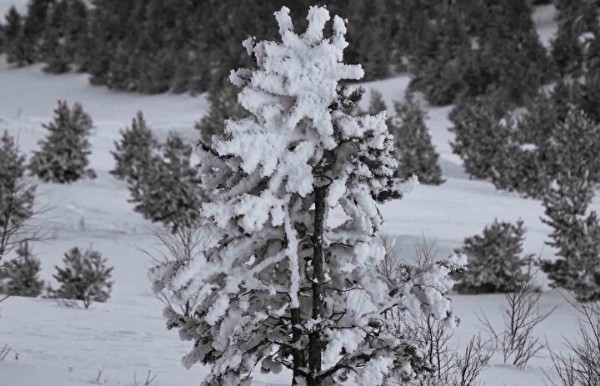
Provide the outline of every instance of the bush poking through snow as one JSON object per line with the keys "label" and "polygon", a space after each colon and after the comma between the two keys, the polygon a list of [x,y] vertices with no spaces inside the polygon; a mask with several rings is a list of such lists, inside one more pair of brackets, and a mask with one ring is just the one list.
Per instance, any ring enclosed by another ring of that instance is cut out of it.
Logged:
{"label": "bush poking through snow", "polygon": [[396,115],[388,120],[388,127],[394,138],[395,147],[398,155],[400,176],[405,179],[413,175],[417,176],[420,183],[432,185],[439,185],[444,182],[439,164],[439,156],[434,147],[425,122],[425,113],[413,98],[411,94],[407,94],[405,102],[397,102],[394,104]]}
{"label": "bush poking through snow", "polygon": [[15,251],[17,257],[7,262],[4,266],[0,267],[0,292],[9,296],[15,296],[36,297],[40,295],[44,286],[44,282],[39,278],[40,266],[39,260],[33,256],[27,242],[23,242]]}
{"label": "bush poking through snow", "polygon": [[510,363],[523,371],[530,360],[545,347],[533,333],[535,328],[554,312],[556,307],[542,313],[538,305],[541,295],[539,288],[535,285],[530,265],[524,283],[512,292],[505,294],[506,305],[503,309],[504,319],[504,324],[502,332],[497,332],[485,314],[481,315],[479,319],[494,338],[498,340],[502,350],[504,363]]}
{"label": "bush poking through snow", "polygon": [[550,374],[546,373],[546,377],[550,385],[557,386],[596,386],[600,384],[600,302],[587,302],[571,301],[570,303],[580,316],[578,322],[579,336],[577,341],[567,340],[565,344],[570,353],[556,352],[549,349],[549,351],[553,364],[555,374]]}
{"label": "bush poking through snow", "polygon": [[528,274],[525,269],[532,261],[533,255],[522,256],[525,229],[521,220],[514,224],[495,220],[493,224],[485,228],[482,235],[476,235],[465,239],[463,247],[456,251],[466,254],[468,262],[464,270],[457,274],[455,289],[460,293],[503,293],[514,292],[527,284]]}
{"label": "bush poking through snow", "polygon": [[89,162],[88,158],[91,153],[91,146],[89,139],[93,126],[92,120],[79,103],[75,103],[72,109],[68,106],[66,101],[59,101],[55,113],[54,121],[44,125],[49,132],[47,138],[39,142],[41,149],[33,154],[29,167],[31,174],[35,175],[45,182],[64,183],[71,183],[85,177],[96,178],[96,174],[92,169],[88,168]]}
{"label": "bush poking through snow", "polygon": [[56,267],[56,274],[52,276],[57,280],[60,285],[57,289],[48,288],[49,297],[62,299],[82,301],[86,309],[94,302],[104,302],[109,299],[111,288],[113,283],[110,280],[113,268],[107,266],[107,259],[103,258],[99,252],[91,250],[81,251],[76,247],[66,253],[63,260],[64,264],[64,268]]}

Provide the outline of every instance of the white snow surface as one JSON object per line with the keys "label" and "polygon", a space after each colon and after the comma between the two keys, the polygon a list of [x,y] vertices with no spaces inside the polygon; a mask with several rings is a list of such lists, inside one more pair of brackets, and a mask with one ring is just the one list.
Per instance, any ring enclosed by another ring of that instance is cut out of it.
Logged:
{"label": "white snow surface", "polygon": [[[42,74],[39,66],[10,70],[0,55],[0,129],[15,135],[22,150],[30,153],[45,133],[42,124],[51,120],[57,99],[80,102],[93,118],[96,128],[92,140],[91,166],[98,172],[98,179],[81,181],[67,186],[39,183],[40,206],[48,209],[41,216],[39,224],[47,240],[31,246],[42,262],[42,279],[52,283],[53,267],[61,262],[63,253],[73,246],[90,247],[100,251],[114,267],[114,289],[108,303],[93,304],[90,310],[66,306],[53,300],[14,297],[0,303],[0,348],[6,345],[13,350],[0,364],[0,386],[135,385],[135,379],[142,385],[149,370],[157,376],[153,385],[197,385],[208,371],[199,365],[187,370],[181,365],[181,358],[189,349],[189,342],[180,342],[176,333],[166,330],[160,301],[151,294],[147,271],[153,261],[144,251],[155,253],[158,243],[151,234],[153,227],[131,209],[125,184],[107,174],[113,166],[111,150],[121,128],[129,125],[136,112],[141,110],[152,128],[162,137],[173,129],[192,139],[197,136],[192,124],[207,110],[206,98],[174,95],[145,96],[112,92],[102,87],[91,87],[85,74],[70,74],[58,76]],[[428,126],[438,152],[446,184],[439,186],[418,186],[402,200],[389,203],[382,208],[386,232],[396,237],[403,252],[409,257],[413,255],[415,243],[423,238],[429,242],[436,241],[439,257],[446,256],[468,236],[480,233],[484,226],[496,219],[510,221],[523,219],[527,228],[525,252],[551,259],[555,251],[544,244],[550,229],[539,220],[544,210],[538,201],[521,198],[514,194],[498,191],[488,182],[472,180],[463,172],[460,159],[451,153],[447,117],[450,107],[428,109]],[[453,343],[460,346],[481,329],[474,313],[484,310],[496,328],[501,326],[502,295],[454,296],[454,308],[461,321]],[[558,292],[546,289],[542,296],[540,307],[545,310],[557,305],[557,309],[535,332],[542,340],[547,339],[552,349],[562,350],[564,338],[577,339],[576,315]],[[489,386],[544,385],[544,372],[551,372],[551,362],[547,352],[541,352],[524,371],[503,364],[499,351],[484,372],[482,380]],[[365,83],[366,88],[379,90],[390,108],[393,100],[402,99],[409,81],[407,75],[387,80]],[[538,7],[534,16],[541,37],[548,39],[556,30],[549,21],[553,15],[552,7]],[[255,385],[290,385],[290,373],[283,372],[272,376],[256,375]],[[0,15],[4,14],[13,1],[0,0]],[[596,196],[591,209],[600,210],[600,201]]]}

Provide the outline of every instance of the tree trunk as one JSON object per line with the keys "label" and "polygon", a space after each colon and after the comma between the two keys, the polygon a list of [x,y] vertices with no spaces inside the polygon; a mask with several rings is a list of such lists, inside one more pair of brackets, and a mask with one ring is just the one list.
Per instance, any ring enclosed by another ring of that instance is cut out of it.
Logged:
{"label": "tree trunk", "polygon": [[[313,245],[314,245],[312,262],[313,266],[312,289],[312,319],[316,321],[322,319],[323,310],[324,290],[323,286],[325,281],[323,269],[323,238],[325,214],[325,201],[328,185],[314,187],[315,199],[314,203],[315,207],[314,224]],[[321,379],[314,376],[321,371],[322,354],[323,344],[321,338],[321,332],[317,330],[309,333],[309,372],[311,376],[307,381],[308,386],[317,386],[321,385]]]}
{"label": "tree trunk", "polygon": [[[302,331],[300,327],[301,323],[301,308],[292,308],[291,311],[292,335],[292,344],[296,343],[301,339]],[[293,375],[292,385],[297,385],[298,383],[297,379],[302,376],[298,369],[305,367],[305,362],[303,352],[303,350],[299,349],[295,349],[292,351],[293,365],[294,370]]]}

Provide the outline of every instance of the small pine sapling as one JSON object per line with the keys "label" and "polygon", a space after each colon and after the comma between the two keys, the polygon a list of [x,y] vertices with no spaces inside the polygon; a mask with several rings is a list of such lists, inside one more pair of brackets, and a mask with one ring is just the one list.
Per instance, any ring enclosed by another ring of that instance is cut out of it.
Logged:
{"label": "small pine sapling", "polygon": [[151,160],[150,170],[140,175],[138,180],[128,180],[129,189],[131,194],[130,202],[135,204],[134,210],[140,213],[147,219],[153,222],[160,222],[167,226],[174,232],[179,228],[192,226],[198,219],[203,196],[200,187],[200,180],[197,167],[193,164],[191,158],[193,149],[192,145],[188,143],[179,134],[171,133],[166,142],[161,146],[162,154],[154,155]]}
{"label": "small pine sapling", "polygon": [[49,296],[53,298],[82,301],[86,309],[94,302],[106,302],[109,298],[113,282],[110,280],[112,273],[113,267],[107,267],[107,259],[102,257],[99,252],[92,250],[87,250],[83,252],[76,247],[65,253],[63,261],[64,263],[64,268],[56,267],[56,274],[53,276],[60,285],[57,289],[49,288],[48,291]]}
{"label": "small pine sapling", "polygon": [[115,150],[111,152],[115,160],[116,165],[109,173],[117,178],[132,183],[137,182],[144,178],[151,178],[147,174],[153,173],[153,162],[159,147],[158,141],[154,136],[152,130],[148,127],[141,111],[137,115],[133,120],[130,127],[120,132],[121,136],[121,140],[115,143]]}
{"label": "small pine sapling", "polygon": [[45,182],[64,183],[71,183],[85,177],[94,179],[96,175],[92,169],[88,168],[89,162],[88,158],[91,153],[91,146],[89,139],[93,126],[92,120],[79,103],[75,103],[71,110],[66,101],[59,101],[55,113],[54,121],[44,125],[49,132],[47,138],[39,142],[41,149],[33,154],[29,167],[31,174],[35,175]]}
{"label": "small pine sapling", "polygon": [[506,115],[507,106],[500,101],[492,97],[482,97],[471,100],[466,100],[456,106],[450,113],[449,118],[453,125],[449,130],[456,136],[451,144],[453,152],[461,158],[466,172],[477,179],[493,178],[502,174],[504,160],[510,156],[510,145],[511,132],[514,128],[513,121]]}
{"label": "small pine sapling", "polygon": [[12,259],[0,268],[0,292],[9,296],[15,296],[36,297],[40,295],[44,286],[44,282],[39,278],[40,266],[40,262],[32,253],[27,242],[24,242],[15,250],[16,258]]}
{"label": "small pine sapling", "polygon": [[372,115],[376,115],[382,112],[387,111],[387,107],[381,93],[376,90],[372,90],[370,94],[370,98],[369,105],[368,114]]}
{"label": "small pine sapling", "polygon": [[208,113],[194,126],[200,133],[201,140],[205,143],[210,143],[214,135],[222,135],[224,129],[226,120],[231,119],[240,119],[246,117],[248,114],[241,106],[237,100],[237,91],[233,85],[229,84],[225,84],[217,90],[209,93],[208,99],[210,103],[210,107]]}
{"label": "small pine sapling", "polygon": [[399,163],[399,170],[401,178],[408,178],[413,175],[417,176],[420,183],[432,185],[439,185],[443,183],[442,173],[439,163],[439,156],[434,147],[425,122],[425,114],[416,101],[408,94],[405,102],[401,103],[397,102],[394,104],[396,115],[388,120],[388,126],[390,131],[394,137]]}
{"label": "small pine sapling", "polygon": [[501,293],[514,292],[523,286],[528,281],[528,274],[525,269],[532,261],[533,255],[522,256],[525,229],[523,225],[523,221],[519,221],[515,224],[495,220],[493,224],[485,228],[482,235],[476,235],[465,239],[464,244],[458,251],[466,255],[468,262],[464,271],[457,275],[455,289],[460,293]]}

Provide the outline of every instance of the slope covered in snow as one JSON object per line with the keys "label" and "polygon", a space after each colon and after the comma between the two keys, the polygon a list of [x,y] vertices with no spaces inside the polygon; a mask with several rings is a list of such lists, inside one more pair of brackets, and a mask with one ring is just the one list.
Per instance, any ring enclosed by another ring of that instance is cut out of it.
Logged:
{"label": "slope covered in snow", "polygon": [[[52,283],[53,266],[59,264],[65,251],[74,246],[97,248],[115,266],[114,275],[115,284],[111,299],[106,304],[94,304],[90,310],[69,307],[50,299],[11,298],[0,304],[0,348],[6,345],[15,351],[0,362],[1,385],[12,386],[24,385],[63,386],[88,384],[129,385],[143,384],[149,369],[157,377],[153,385],[196,385],[207,371],[199,366],[185,371],[179,360],[189,349],[189,342],[180,342],[176,333],[165,330],[161,302],[150,294],[146,273],[158,245],[151,233],[155,228],[132,210],[125,185],[108,174],[113,165],[111,150],[120,130],[129,124],[136,112],[141,110],[152,128],[163,138],[173,129],[192,139],[197,135],[193,125],[207,109],[205,97],[164,95],[150,96],[116,93],[88,84],[86,75],[76,74],[53,76],[43,74],[38,66],[20,69],[9,69],[0,55],[0,130],[7,130],[17,137],[22,150],[30,152],[45,133],[42,124],[51,120],[57,99],[81,103],[94,119],[95,127],[91,165],[98,173],[98,179],[82,181],[66,186],[39,183],[40,206],[47,209],[40,217],[39,224],[47,240],[32,247],[42,261],[42,279]],[[428,125],[440,159],[446,183],[440,186],[420,186],[403,200],[388,204],[383,208],[386,232],[398,237],[403,253],[411,257],[417,240],[436,241],[440,256],[461,245],[465,237],[478,233],[495,219],[513,221],[522,218],[527,228],[525,251],[550,259],[554,252],[544,244],[550,229],[539,221],[543,211],[540,202],[495,190],[491,183],[469,179],[462,169],[460,160],[451,151],[447,115],[450,108],[428,108]],[[496,326],[500,326],[502,296],[454,296],[455,307],[462,322],[456,333],[456,344],[463,344],[481,328],[474,311],[484,310]],[[501,355],[495,356],[483,379],[489,385],[541,385],[545,371],[550,371],[551,363],[545,351],[524,372],[501,364]],[[557,292],[548,291],[543,294],[541,308],[558,305],[556,312],[540,326],[537,335],[548,340],[553,349],[562,349],[562,336],[574,337],[575,314]],[[400,76],[389,80],[366,83],[365,88],[380,90],[390,109],[393,101],[402,99],[409,81],[408,77]],[[536,22],[542,38],[549,39],[553,26],[548,21],[553,11],[549,8],[536,11]],[[258,373],[256,384],[289,384],[289,374],[284,373],[266,378]],[[0,14],[4,13],[12,1],[0,0]],[[596,197],[592,209],[600,210],[600,201]]]}

